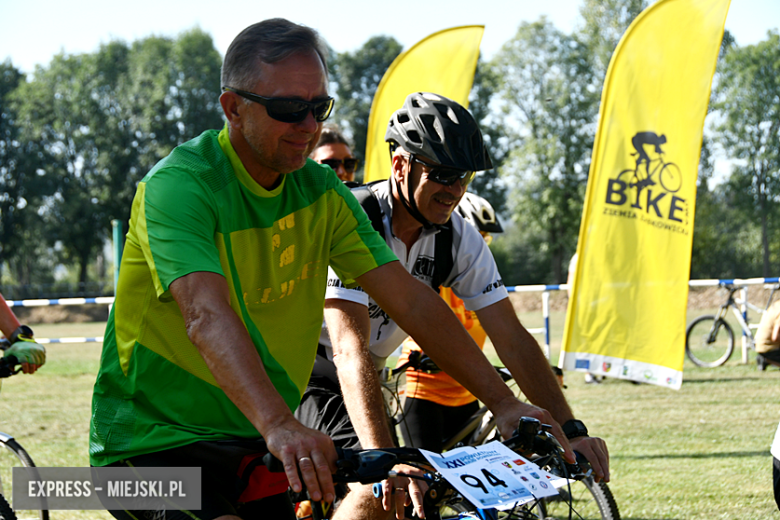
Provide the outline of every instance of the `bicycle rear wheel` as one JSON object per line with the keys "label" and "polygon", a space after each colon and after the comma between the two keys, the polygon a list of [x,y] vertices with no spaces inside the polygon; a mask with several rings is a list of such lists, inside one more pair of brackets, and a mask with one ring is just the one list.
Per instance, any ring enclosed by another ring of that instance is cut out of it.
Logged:
{"label": "bicycle rear wheel", "polygon": [[572,482],[571,487],[565,486],[559,489],[559,495],[543,499],[538,503],[539,518],[549,520],[561,520],[570,518],[570,508],[573,512],[572,518],[587,520],[621,520],[617,504],[606,483],[602,482],[596,483],[591,477],[585,480]]}
{"label": "bicycle rear wheel", "polygon": [[[5,434],[0,433],[0,474],[0,492],[10,504],[12,508],[13,506],[12,468],[16,467],[36,467],[29,455],[16,440]],[[46,510],[22,510],[14,509],[15,517],[19,520],[49,520],[49,512]]]}
{"label": "bicycle rear wheel", "polygon": [[729,324],[725,321],[713,315],[705,315],[697,318],[689,324],[686,334],[686,353],[689,359],[696,365],[707,368],[717,367],[725,364],[732,354],[734,347],[734,333]]}

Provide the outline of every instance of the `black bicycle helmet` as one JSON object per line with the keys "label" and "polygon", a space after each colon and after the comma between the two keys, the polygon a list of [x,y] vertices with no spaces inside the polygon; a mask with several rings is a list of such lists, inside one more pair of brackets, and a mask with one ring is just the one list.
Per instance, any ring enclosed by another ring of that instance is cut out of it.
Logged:
{"label": "black bicycle helmet", "polygon": [[499,221],[493,208],[487,200],[473,193],[466,192],[458,205],[457,210],[464,218],[468,222],[480,231],[491,233],[502,233],[503,229]]}
{"label": "black bicycle helmet", "polygon": [[474,118],[463,106],[452,100],[436,94],[424,92],[415,92],[406,97],[403,107],[393,114],[389,122],[385,138],[387,142],[395,143],[411,153],[429,158],[446,167],[470,171],[481,171],[494,167],[484,144],[482,134]]}
{"label": "black bicycle helmet", "polygon": [[[436,94],[423,92],[416,92],[407,96],[403,106],[391,116],[386,133],[385,140],[390,143],[391,155],[396,146],[400,146],[409,153],[422,156],[435,161],[445,167],[467,171],[480,171],[492,168],[492,163],[485,147],[479,127],[471,114],[457,102]],[[409,213],[426,228],[436,227],[422,215],[417,206],[413,196],[407,198],[397,180],[393,180],[402,203]],[[415,191],[414,181],[410,178],[407,188],[410,195]]]}

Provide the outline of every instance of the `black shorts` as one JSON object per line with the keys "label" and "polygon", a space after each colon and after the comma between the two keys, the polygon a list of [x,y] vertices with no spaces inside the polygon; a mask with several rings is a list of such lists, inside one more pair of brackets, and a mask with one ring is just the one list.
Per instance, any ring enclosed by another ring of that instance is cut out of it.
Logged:
{"label": "black shorts", "polygon": [[273,519],[292,520],[296,518],[287,488],[287,481],[285,473],[270,473],[262,463],[262,456],[268,452],[263,440],[228,440],[224,441],[204,441],[168,450],[132,457],[109,465],[116,467],[201,467],[201,509],[197,510],[129,511],[112,509],[111,504],[104,504],[111,514],[119,520],[211,520],[224,515],[235,515],[248,520]]}
{"label": "black shorts", "polygon": [[331,437],[336,447],[354,449],[362,449],[350,419],[338,384],[326,377],[313,374],[303,395],[300,404],[295,413],[295,417],[307,427],[321,431]]}
{"label": "black shorts", "polygon": [[480,408],[477,400],[465,405],[450,407],[422,399],[407,397],[404,408],[404,416],[407,424],[400,427],[406,446],[426,449],[438,453],[442,453],[445,438],[456,433],[467,424],[472,415]]}

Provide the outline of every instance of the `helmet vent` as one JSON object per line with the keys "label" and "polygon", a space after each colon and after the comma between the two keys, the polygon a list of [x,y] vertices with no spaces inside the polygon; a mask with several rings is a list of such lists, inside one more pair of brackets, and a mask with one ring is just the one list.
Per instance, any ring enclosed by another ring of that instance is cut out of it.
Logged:
{"label": "helmet vent", "polygon": [[416,130],[408,130],[407,132],[407,136],[409,140],[413,142],[418,144],[422,143],[422,140],[419,134]]}
{"label": "helmet vent", "polygon": [[447,118],[455,124],[459,124],[459,121],[455,113],[452,108],[443,104],[436,103],[435,106],[438,111],[442,116]]}
{"label": "helmet vent", "polygon": [[419,117],[426,134],[436,142],[443,142],[444,133],[440,123],[436,117],[432,114],[421,114]]}
{"label": "helmet vent", "polygon": [[411,103],[414,108],[427,108],[429,105],[422,96],[417,95],[412,98]]}
{"label": "helmet vent", "polygon": [[408,112],[404,111],[398,113],[396,118],[399,124],[404,124],[410,121],[410,118]]}

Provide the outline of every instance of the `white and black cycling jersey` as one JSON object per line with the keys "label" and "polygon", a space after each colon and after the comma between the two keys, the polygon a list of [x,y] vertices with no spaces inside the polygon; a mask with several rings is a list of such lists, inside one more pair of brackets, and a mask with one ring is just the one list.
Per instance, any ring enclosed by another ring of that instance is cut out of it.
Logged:
{"label": "white and black cycling jersey", "polygon": [[[474,311],[484,308],[508,296],[491,252],[478,231],[464,220],[457,212],[453,212],[451,219],[453,228],[453,269],[442,284],[450,287],[457,296],[463,300],[467,310]],[[384,366],[386,358],[399,346],[408,335],[359,287],[347,289],[330,267],[325,299],[340,299],[356,302],[367,306],[371,322],[370,351],[375,364],[379,370]],[[423,229],[421,235],[408,252],[405,244],[393,235],[390,221],[393,205],[389,182],[380,182],[369,186],[378,199],[383,216],[384,234],[387,243],[399,259],[406,270],[423,283],[430,285],[433,271],[436,229]],[[333,354],[326,326],[324,322],[319,342],[326,347],[328,358],[332,360]]]}

